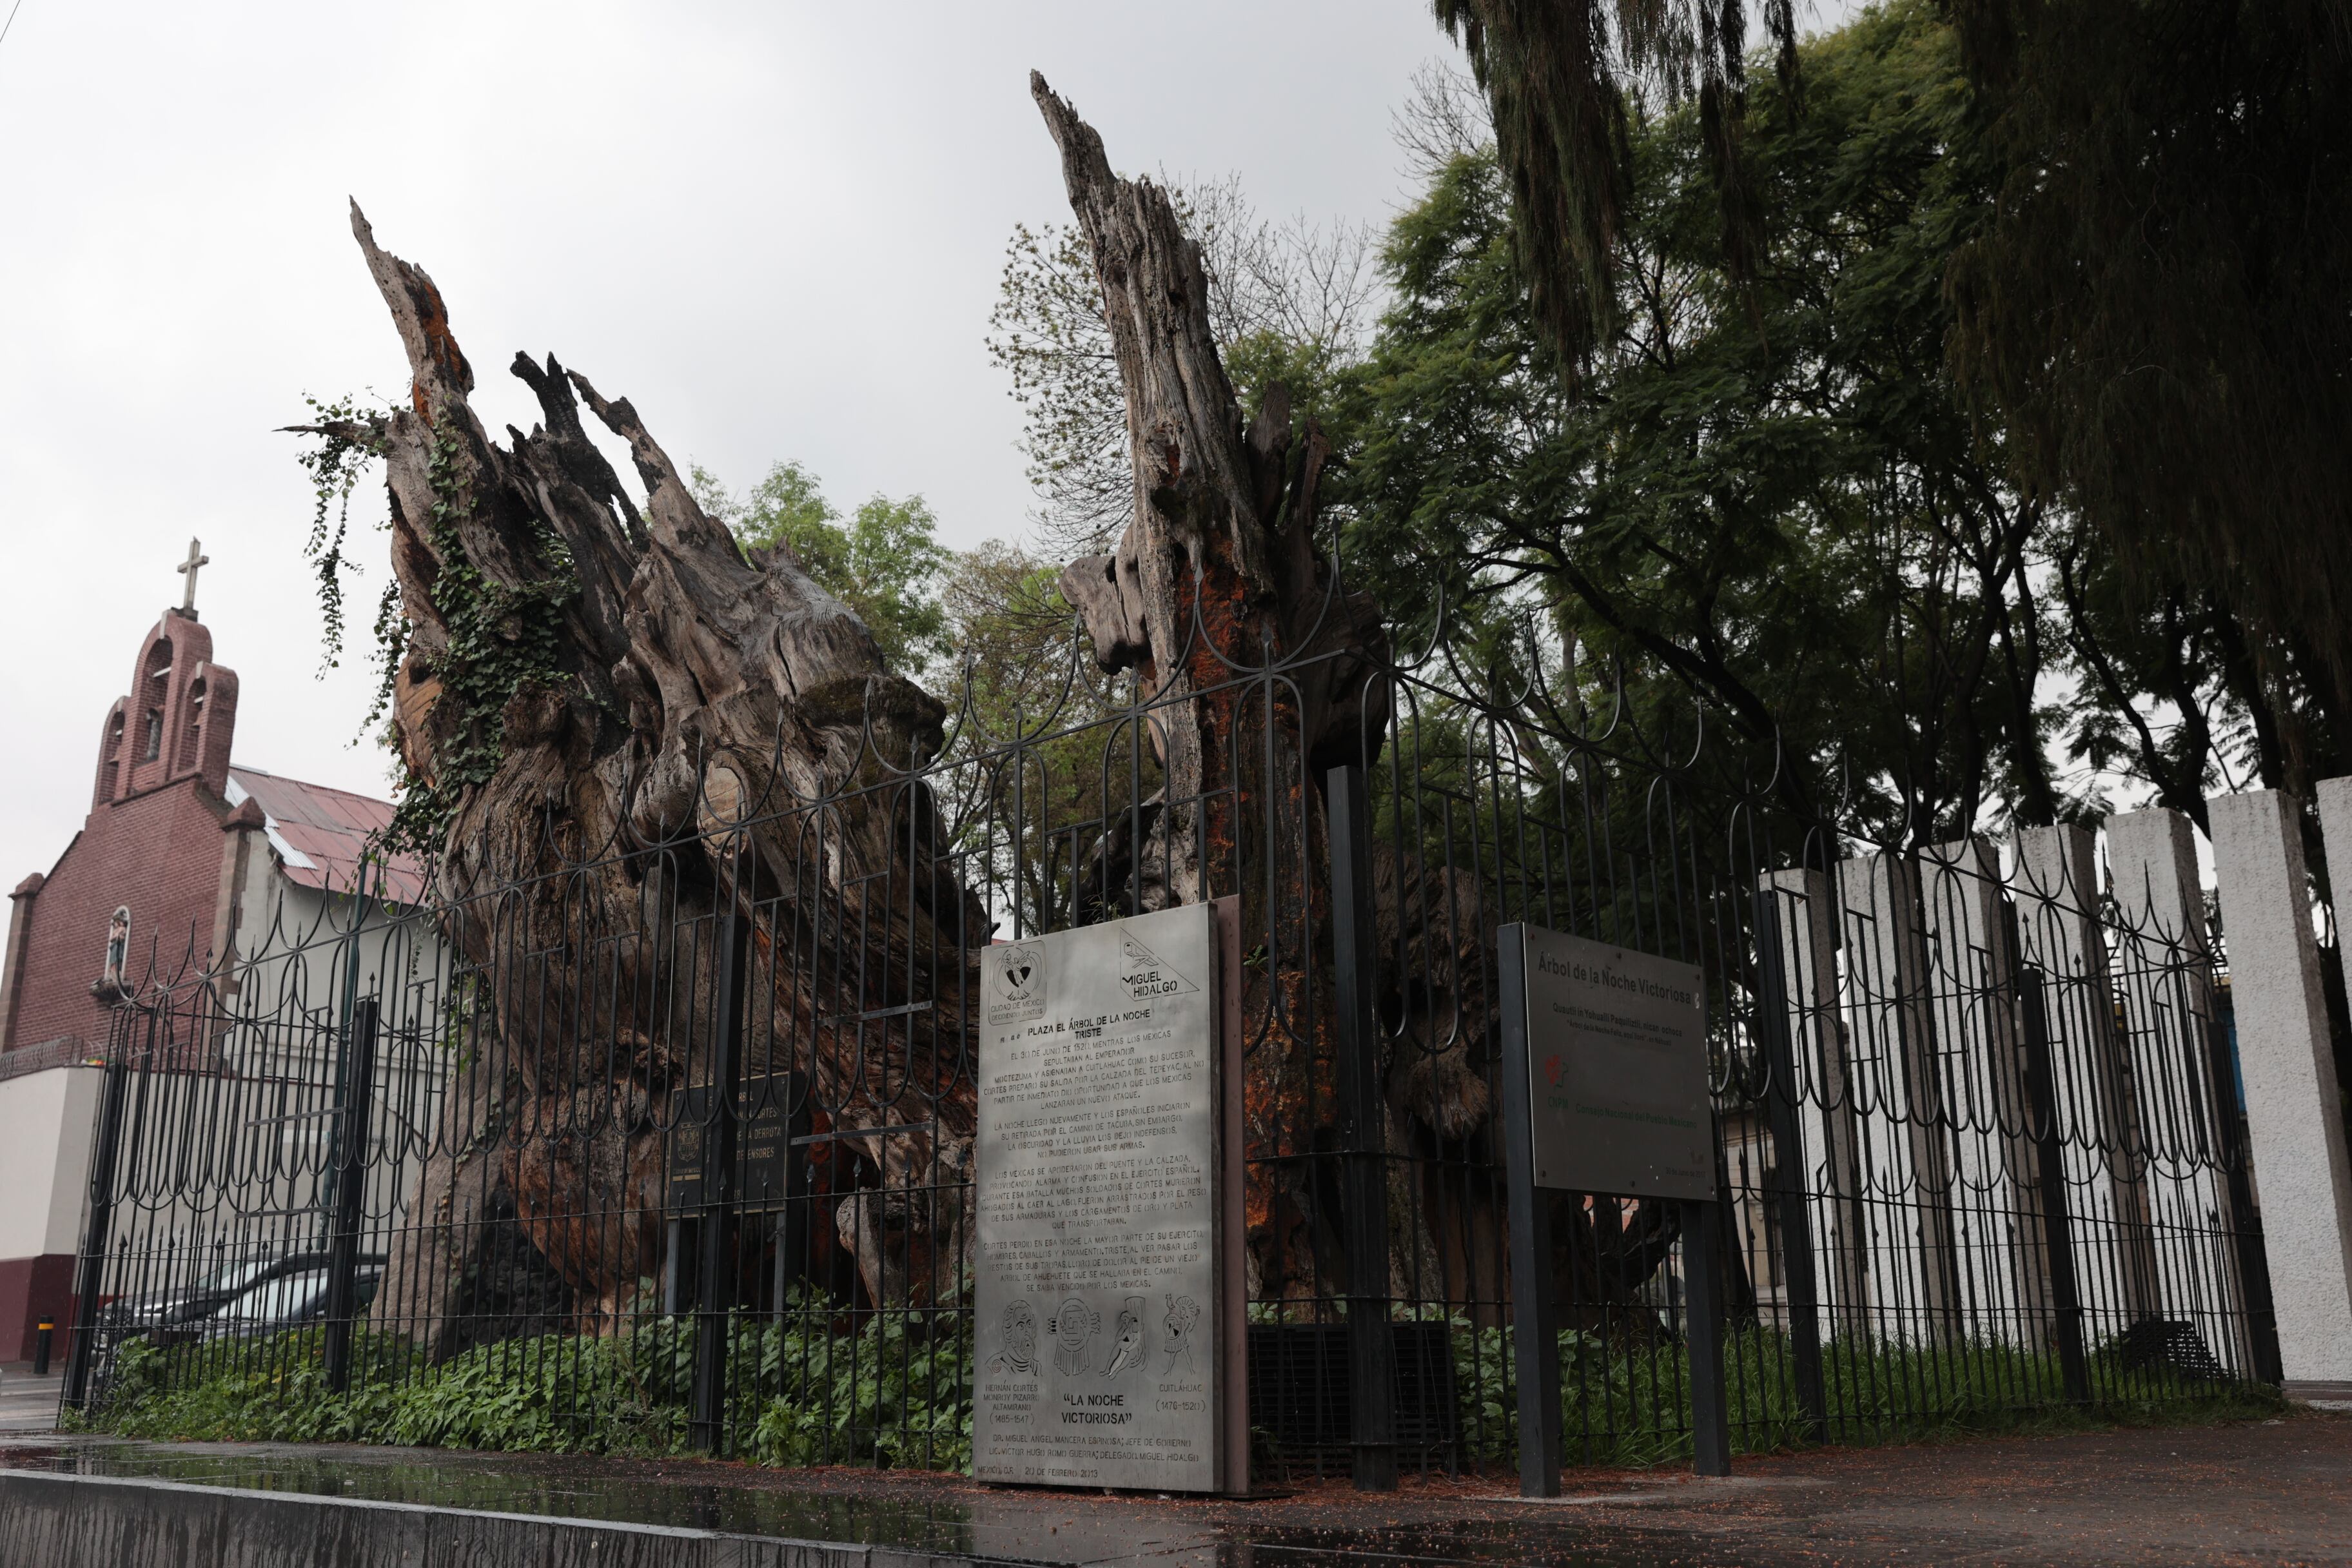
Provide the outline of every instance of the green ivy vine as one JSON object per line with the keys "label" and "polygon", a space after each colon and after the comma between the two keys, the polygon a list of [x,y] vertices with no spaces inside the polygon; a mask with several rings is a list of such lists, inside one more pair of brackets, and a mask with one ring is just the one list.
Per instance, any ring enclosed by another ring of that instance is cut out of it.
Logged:
{"label": "green ivy vine", "polygon": [[[469,504],[463,438],[446,426],[432,431],[426,457],[433,502],[425,526],[441,567],[428,592],[448,641],[428,669],[461,722],[435,750],[436,775],[430,780],[408,770],[393,820],[381,837],[387,850],[429,853],[440,847],[462,792],[490,780],[505,754],[504,711],[511,698],[527,685],[559,685],[566,679],[559,662],[561,610],[577,590],[569,547],[543,521],[536,523],[532,542],[548,574],[518,589],[494,582],[469,558],[458,525]],[[329,668],[339,663],[345,639],[343,590],[351,497],[362,476],[386,455],[390,410],[366,408],[349,396],[326,404],[306,397],[318,421],[305,429],[319,441],[298,458],[313,482],[316,504],[305,553],[314,563],[319,581]],[[372,630],[379,682],[362,730],[373,729],[390,707],[409,638],[396,579],[383,588]]]}

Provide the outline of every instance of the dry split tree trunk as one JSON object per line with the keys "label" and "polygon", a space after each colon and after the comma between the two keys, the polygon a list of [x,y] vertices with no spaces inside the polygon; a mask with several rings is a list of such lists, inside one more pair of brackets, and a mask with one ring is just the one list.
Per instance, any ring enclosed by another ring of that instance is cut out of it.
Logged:
{"label": "dry split tree trunk", "polygon": [[[940,743],[941,705],[886,668],[874,637],[782,548],[746,555],[696,501],[634,410],[555,363],[516,358],[545,423],[494,443],[467,404],[474,380],[431,279],[377,247],[355,207],[353,228],[409,355],[413,404],[365,427],[340,427],[386,456],[395,570],[408,638],[395,683],[396,734],[411,772],[453,803],[438,873],[452,941],[483,974],[484,1037],[468,1054],[380,1300],[401,1321],[456,1325],[471,1307],[501,1310],[498,1217],[508,1213],[568,1287],[582,1327],[606,1327],[660,1260],[661,1123],[713,1028],[708,986],[670,985],[724,919],[751,921],[757,1007],[752,1041],[793,1041],[844,1131],[908,1125],[908,1093],[938,1102],[940,1129],[849,1138],[873,1183],[838,1205],[839,1229],[870,1300],[915,1303],[953,1290],[961,1210],[924,1195],[968,1179],[973,1110],[964,1005],[990,923],[971,893],[941,873],[930,797],[909,779]],[[1164,787],[1082,872],[1105,913],[1238,892],[1268,960],[1247,972],[1253,1150],[1326,1152],[1337,1121],[1324,770],[1378,754],[1388,648],[1379,605],[1339,585],[1315,539],[1329,444],[1276,386],[1246,421],[1211,337],[1202,259],[1160,189],[1114,176],[1096,132],[1033,76],[1078,220],[1093,248],[1126,396],[1135,479],[1134,516],[1113,553],[1072,563],[1062,578],[1106,668],[1137,670]],[[1435,907],[1482,908],[1470,871],[1382,858],[1375,879],[1384,944],[1405,956],[1387,1013],[1427,1047],[1384,1059],[1395,1151],[1410,1137],[1492,1139],[1481,1068],[1494,945],[1490,925],[1427,920]],[[1252,1293],[1264,1298],[1328,1297],[1347,1279],[1339,1215],[1313,1160],[1257,1163],[1247,1196]],[[1397,1258],[1429,1258],[1399,1295],[1491,1289],[1406,1220],[1431,1209],[1400,1163],[1391,1201]],[[581,405],[627,445],[646,500],[641,509],[584,432]],[[793,801],[833,797],[817,837]],[[524,679],[485,679],[507,654],[530,667]]]}
{"label": "dry split tree trunk", "polygon": [[[1387,716],[1390,652],[1381,609],[1368,595],[1345,590],[1317,538],[1329,442],[1311,417],[1296,426],[1286,390],[1269,386],[1255,417],[1245,417],[1211,333],[1204,259],[1159,187],[1114,175],[1097,134],[1034,72],[1031,89],[1061,153],[1068,199],[1092,250],[1124,392],[1134,480],[1133,516],[1111,553],[1074,561],[1061,577],[1105,670],[1132,669],[1157,715],[1150,732],[1165,781],[1147,829],[1153,852],[1135,865],[1130,834],[1113,832],[1096,868],[1106,906],[1155,908],[1236,890],[1244,897],[1246,942],[1265,934],[1267,963],[1250,971],[1244,1009],[1252,1041],[1246,1096],[1252,1156],[1326,1152],[1338,1138],[1325,770],[1378,757]],[[1473,868],[1432,864],[1380,842],[1371,866],[1383,984],[1376,1001],[1398,1044],[1380,1048],[1388,1152],[1441,1157],[1390,1163],[1391,1289],[1400,1300],[1498,1300],[1503,1199],[1497,1184],[1468,1178],[1479,1163],[1499,1170],[1502,1152],[1484,1069],[1494,1021],[1496,921]],[[1295,1158],[1253,1162],[1246,1204],[1253,1297],[1328,1300],[1348,1278],[1336,1187],[1328,1163]],[[1555,1288],[1581,1324],[1628,1302],[1664,1254],[1652,1215],[1623,1231],[1613,1206],[1556,1203]],[[1271,662],[1276,679],[1249,679]]]}
{"label": "dry split tree trunk", "polygon": [[[1343,591],[1316,538],[1328,440],[1311,418],[1297,428],[1286,390],[1270,386],[1255,418],[1246,419],[1211,334],[1204,262],[1160,187],[1114,175],[1097,133],[1034,73],[1031,90],[1059,148],[1070,205],[1092,249],[1125,397],[1134,480],[1133,515],[1112,553],[1073,562],[1061,577],[1106,670],[1136,669],[1141,694],[1156,704],[1150,732],[1164,786],[1149,809],[1147,864],[1124,867],[1133,905],[1150,908],[1239,892],[1246,932],[1265,937],[1266,963],[1251,970],[1245,1009],[1253,1035],[1245,1100],[1253,1152],[1304,1152],[1330,1147],[1336,1115],[1324,770],[1346,761],[1368,764],[1378,751],[1386,642],[1381,613],[1368,595]],[[1302,1299],[1334,1295],[1346,1279],[1337,1205],[1316,1198],[1313,1163],[1253,1163],[1247,1202],[1253,1294]],[[1272,662],[1284,672],[1272,681],[1249,679]]]}
{"label": "dry split tree trunk", "polygon": [[[787,548],[746,553],[708,516],[627,401],[604,399],[579,374],[519,355],[511,369],[537,395],[544,424],[495,443],[467,404],[474,378],[431,279],[380,247],[355,206],[352,228],[405,348],[414,378],[412,405],[357,432],[387,459],[393,561],[408,635],[394,689],[397,739],[413,775],[453,804],[438,870],[449,938],[482,975],[483,1038],[472,1048],[383,1298],[395,1317],[447,1323],[480,1303],[494,1225],[464,1223],[510,1198],[522,1230],[569,1286],[583,1327],[610,1325],[641,1279],[658,1275],[664,1112],[689,1076],[703,1076],[714,1003],[707,977],[719,928],[730,916],[751,921],[753,1075],[764,1042],[796,1042],[840,1131],[907,1124],[909,1100],[937,1100],[940,1128],[846,1140],[878,1175],[878,1189],[841,1204],[839,1225],[873,1301],[919,1301],[931,1286],[933,1250],[951,1259],[960,1216],[924,1194],[967,1177],[973,1101],[962,1059],[967,953],[988,939],[985,915],[923,849],[939,843],[929,796],[900,778],[938,747],[941,704],[888,669],[859,618],[814,583]],[[626,445],[646,499],[640,509],[582,426],[582,405]],[[823,795],[836,801],[816,827],[792,803]],[[931,1007],[857,1026],[886,1002]]]}

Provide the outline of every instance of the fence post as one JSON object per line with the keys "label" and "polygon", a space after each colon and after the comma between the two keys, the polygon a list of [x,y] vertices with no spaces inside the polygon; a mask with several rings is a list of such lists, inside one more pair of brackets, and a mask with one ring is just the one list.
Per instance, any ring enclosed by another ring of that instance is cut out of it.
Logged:
{"label": "fence post", "polygon": [[1782,1253],[1795,1391],[1809,1440],[1822,1441],[1827,1426],[1818,1281],[1808,1206],[1808,1173],[1799,1120],[1801,1092],[1790,1034],[1791,1005],[1786,984],[1790,964],[1775,890],[1766,885],[1756,895],[1756,924],[1762,1024],[1759,1037],[1766,1053],[1769,1081],[1765,1099],[1767,1130],[1772,1143],[1770,1178],[1774,1185]]}
{"label": "fence post", "polygon": [[1498,1021],[1507,1186],[1508,1249],[1521,1493],[1525,1497],[1557,1497],[1560,1490],[1562,1408],[1556,1312],[1550,1279],[1552,1251],[1548,1196],[1534,1185],[1524,927],[1513,922],[1498,931]]}
{"label": "fence post", "polygon": [[1398,1475],[1393,1430],[1396,1384],[1389,1282],[1390,1241],[1382,1130],[1384,1116],[1379,1069],[1381,1030],[1375,1003],[1379,941],[1372,898],[1369,806],[1363,769],[1353,764],[1331,768],[1326,781],[1333,921],[1339,1092],[1343,1167],[1342,1205],[1347,1251],[1352,1473],[1357,1490],[1394,1490]]}
{"label": "fence post", "polygon": [[358,1244],[363,1218],[379,1005],[374,997],[359,1000],[349,1017],[345,1067],[335,1112],[336,1132],[335,1162],[331,1169],[333,1194],[323,1361],[328,1389],[339,1394],[348,1390],[354,1325]]}
{"label": "fence post", "polygon": [[1696,1473],[1708,1478],[1730,1475],[1730,1444],[1723,1338],[1724,1304],[1721,1274],[1722,1203],[1686,1200],[1683,1205],[1683,1249],[1685,1281],[1685,1346],[1692,1395],[1692,1416]]}
{"label": "fence post", "polygon": [[2067,1399],[2076,1405],[2088,1405],[2091,1396],[2084,1331],[2084,1313],[2073,1247],[2067,1190],[2042,972],[2030,963],[2020,968],[2018,979],[2023,1052],[2023,1074],[2047,1250],[2046,1269],[2052,1298],[2057,1349]]}
{"label": "fence post", "polygon": [[73,1305],[74,1320],[63,1398],[68,1406],[87,1408],[89,1380],[94,1360],[105,1254],[110,1243],[116,1174],[129,1080],[126,1014],[117,1012],[104,1078],[89,1186],[89,1206]]}
{"label": "fence post", "polygon": [[814,1079],[799,1070],[789,1070],[781,1077],[786,1100],[784,1126],[783,1184],[774,1215],[773,1311],[781,1324],[789,1289],[806,1269],[809,1196],[806,1152],[812,1139]]}
{"label": "fence post", "polygon": [[2246,1320],[2246,1341],[2253,1380],[2277,1387],[2284,1383],[2283,1360],[2277,1320],[2272,1292],[2263,1224],[2253,1196],[2251,1157],[2243,1125],[2243,1107],[2234,1100],[2234,1077],[2227,1032],[2218,1017],[2208,1016],[2204,1023],[2210,1074],[2217,1083],[2231,1088],[2232,1100],[2216,1114],[2217,1136],[2225,1172],[2224,1190]]}
{"label": "fence post", "polygon": [[712,1123],[706,1142],[698,1252],[697,1326],[689,1438],[697,1447],[717,1453],[723,1443],[730,1250],[727,1245],[727,1228],[735,1199],[738,1105],[741,1043],[749,953],[750,923],[737,912],[731,889],[724,904],[713,1000],[715,1008],[711,1078]]}

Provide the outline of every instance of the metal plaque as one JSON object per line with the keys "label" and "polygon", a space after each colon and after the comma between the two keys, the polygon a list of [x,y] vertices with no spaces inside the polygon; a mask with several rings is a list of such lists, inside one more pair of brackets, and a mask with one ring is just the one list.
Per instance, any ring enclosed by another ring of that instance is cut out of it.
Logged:
{"label": "metal plaque", "polygon": [[1220,1366],[1218,993],[1210,909],[1191,906],[990,948],[982,958],[982,1019],[975,1160],[977,1215],[973,1476],[983,1480],[1193,1491],[1220,1489]]}
{"label": "metal plaque", "polygon": [[1579,1192],[1707,1201],[1716,1197],[1714,1141],[1708,1092],[1705,994],[1700,967],[1532,926],[1514,926],[1523,942],[1524,1004],[1535,1184]]}
{"label": "metal plaque", "polygon": [[[809,1122],[807,1084],[803,1075],[782,1072],[742,1081],[738,1093],[737,1154],[733,1207],[742,1213],[782,1209],[798,1192],[790,1178],[795,1141],[803,1141]],[[709,1173],[710,1132],[715,1123],[715,1097],[707,1084],[683,1089],[677,1121],[668,1134],[666,1150],[667,1208],[674,1215],[698,1215],[704,1203],[704,1183]]]}

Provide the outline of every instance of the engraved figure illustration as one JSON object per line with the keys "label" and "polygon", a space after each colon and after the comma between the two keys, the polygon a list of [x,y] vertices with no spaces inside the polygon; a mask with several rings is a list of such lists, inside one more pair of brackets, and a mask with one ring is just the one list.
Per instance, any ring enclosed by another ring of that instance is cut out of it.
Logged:
{"label": "engraved figure illustration", "polygon": [[1121,935],[1122,963],[1118,979],[1137,1001],[1197,991],[1198,987],[1129,931]]}
{"label": "engraved figure illustration", "polygon": [[1005,1372],[1020,1377],[1034,1377],[1038,1370],[1037,1316],[1028,1300],[1019,1300],[1008,1304],[1002,1314],[998,1352],[987,1363],[988,1370]]}
{"label": "engraved figure illustration", "polygon": [[1173,1373],[1180,1363],[1188,1373],[1196,1369],[1193,1352],[1194,1333],[1202,1315],[1198,1303],[1190,1295],[1179,1296],[1171,1294],[1166,1297],[1169,1304],[1163,1321],[1163,1347],[1169,1357],[1163,1375]]}
{"label": "engraved figure illustration", "polygon": [[1023,1022],[1043,1016],[1046,1002],[1046,977],[1044,951],[1036,945],[1007,942],[986,950],[985,1013],[993,1026]]}
{"label": "engraved figure illustration", "polygon": [[1075,1296],[1065,1300],[1046,1325],[1048,1333],[1055,1339],[1055,1367],[1064,1376],[1076,1375],[1090,1369],[1089,1342],[1100,1329],[1100,1315]]}
{"label": "engraved figure illustration", "polygon": [[1002,955],[997,969],[1000,988],[1004,1000],[1012,1002],[1028,1001],[1034,994],[1040,956],[1034,948],[1013,946]]}
{"label": "engraved figure illustration", "polygon": [[1145,1297],[1128,1296],[1116,1320],[1116,1335],[1111,1360],[1102,1375],[1107,1379],[1114,1378],[1129,1370],[1141,1365],[1145,1355],[1144,1334]]}

